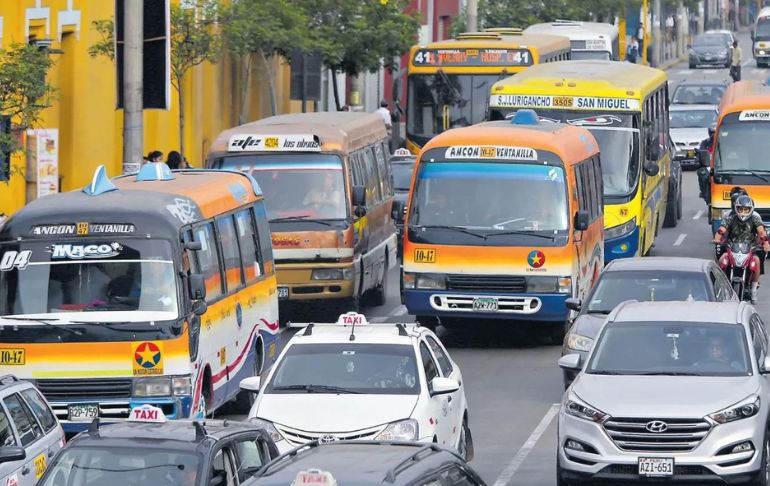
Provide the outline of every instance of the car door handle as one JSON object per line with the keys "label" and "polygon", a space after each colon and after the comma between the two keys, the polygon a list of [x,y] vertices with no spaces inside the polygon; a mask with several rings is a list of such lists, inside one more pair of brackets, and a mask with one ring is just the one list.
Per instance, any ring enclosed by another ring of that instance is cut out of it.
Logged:
{"label": "car door handle", "polygon": [[30,468],[28,466],[24,466],[22,469],[22,475],[26,475],[30,472]]}

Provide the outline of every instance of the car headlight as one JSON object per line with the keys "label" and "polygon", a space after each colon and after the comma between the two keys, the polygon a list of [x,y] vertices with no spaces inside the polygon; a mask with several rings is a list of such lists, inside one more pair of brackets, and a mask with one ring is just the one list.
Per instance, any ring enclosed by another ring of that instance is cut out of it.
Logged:
{"label": "car headlight", "polygon": [[731,211],[730,209],[716,208],[712,208],[711,211],[711,219],[714,220],[724,220]]}
{"label": "car headlight", "polygon": [[419,289],[442,290],[446,290],[446,279],[445,275],[439,274],[416,274],[416,288]]}
{"label": "car headlight", "polygon": [[574,394],[565,399],[564,408],[566,413],[575,417],[594,422],[601,423],[610,416],[580,401]]}
{"label": "car headlight", "polygon": [[636,217],[633,217],[632,219],[622,224],[611,227],[604,230],[604,235],[605,239],[612,239],[620,237],[628,234],[632,232],[636,227]]}
{"label": "car headlight", "polygon": [[416,441],[419,437],[419,429],[418,422],[414,419],[408,419],[391,423],[374,439],[376,440],[397,441]]}
{"label": "car headlight", "polygon": [[589,352],[593,344],[593,339],[579,334],[573,333],[569,333],[567,336],[567,347],[575,350]]}
{"label": "car headlight", "polygon": [[533,293],[571,293],[572,289],[572,282],[571,277],[534,276],[527,279],[527,291]]}
{"label": "car headlight", "polygon": [[721,411],[709,415],[709,418],[720,424],[722,424],[734,421],[751,417],[757,414],[760,408],[760,397],[756,395],[752,395],[739,403]]}
{"label": "car headlight", "polygon": [[140,378],[135,381],[134,386],[134,391],[133,395],[136,397],[147,397],[170,396],[172,392],[172,380],[168,377],[155,377],[151,378]]}
{"label": "car headlight", "polygon": [[285,439],[276,428],[272,422],[258,418],[254,417],[249,419],[250,423],[255,425],[255,426],[264,428],[275,444],[276,443]]}
{"label": "car headlight", "polygon": [[765,55],[766,53],[766,51],[764,50],[759,50],[759,54],[761,55]]}
{"label": "car headlight", "polygon": [[175,396],[186,395],[192,395],[192,384],[190,376],[183,376],[179,377],[172,377],[172,391]]}
{"label": "car headlight", "polygon": [[312,270],[311,275],[311,280],[350,280],[352,277],[352,269],[332,268],[321,268]]}

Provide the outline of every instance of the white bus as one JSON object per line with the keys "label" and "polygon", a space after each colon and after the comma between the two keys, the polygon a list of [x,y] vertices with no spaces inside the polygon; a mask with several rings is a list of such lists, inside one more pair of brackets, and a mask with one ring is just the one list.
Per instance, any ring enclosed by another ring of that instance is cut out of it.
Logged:
{"label": "white bus", "polygon": [[560,35],[569,38],[571,45],[571,60],[591,59],[597,60],[620,60],[619,43],[619,31],[617,26],[606,23],[560,20],[548,23],[533,24],[525,29],[523,33],[529,33]]}

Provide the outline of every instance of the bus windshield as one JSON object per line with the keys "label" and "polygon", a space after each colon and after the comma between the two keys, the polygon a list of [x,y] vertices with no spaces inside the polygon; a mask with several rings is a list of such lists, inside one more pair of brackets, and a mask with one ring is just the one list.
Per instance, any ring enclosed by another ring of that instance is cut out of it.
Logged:
{"label": "bus windshield", "polygon": [[89,241],[75,240],[70,242],[34,241],[0,243],[0,316],[31,316],[41,317],[65,313],[78,313],[76,320],[108,319],[115,320],[118,311],[120,320],[127,322],[178,318],[177,280],[170,244],[161,240],[113,240]]}
{"label": "bus windshield", "polygon": [[235,170],[251,174],[257,181],[264,194],[269,220],[273,221],[284,218],[299,218],[321,220],[344,219],[348,216],[342,162],[339,156],[330,154],[254,154],[250,155],[226,156],[215,164],[216,168]]}
{"label": "bus windshield", "polygon": [[[420,165],[410,206],[409,227],[427,231],[448,226],[459,227],[481,236],[494,244],[500,244],[501,240],[492,237],[512,234],[518,231],[552,236],[569,229],[568,205],[564,169],[550,165],[522,163],[467,162],[428,162]],[[479,243],[482,239],[471,239],[472,243]]]}
{"label": "bus windshield", "polygon": [[756,25],[755,36],[755,40],[770,40],[770,17],[764,17],[757,20]]}
{"label": "bus windshield", "polygon": [[[767,160],[767,155],[770,151],[770,123],[762,121],[748,122],[741,122],[737,120],[733,122],[723,121],[719,129],[717,144],[715,150],[715,173],[725,173],[742,174],[761,173],[770,174],[770,164]],[[759,185],[770,183],[770,176],[765,175],[761,177],[765,182],[756,181]]]}
{"label": "bus windshield", "polygon": [[432,74],[411,74],[408,79],[408,89],[407,138],[421,146],[438,134],[446,130],[475,124],[484,120],[491,85],[508,74],[449,74],[439,71]]}

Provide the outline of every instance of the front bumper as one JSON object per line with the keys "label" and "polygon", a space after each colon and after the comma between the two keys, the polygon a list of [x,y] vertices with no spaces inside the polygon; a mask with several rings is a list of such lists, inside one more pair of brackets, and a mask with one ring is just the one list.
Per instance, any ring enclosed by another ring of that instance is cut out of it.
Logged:
{"label": "front bumper", "polygon": [[604,253],[605,265],[616,258],[624,258],[637,256],[639,248],[639,228],[637,225],[631,232],[616,238],[605,240],[604,247]]}
{"label": "front bumper", "polygon": [[[352,269],[352,263],[340,264],[310,264],[294,263],[288,264],[280,263],[276,265],[277,282],[279,289],[285,286],[288,290],[288,297],[279,296],[280,300],[301,301],[335,299],[345,298],[353,296],[355,275]],[[311,280],[312,270],[321,268],[327,269],[351,269],[352,279],[348,280]]]}
{"label": "front bumper", "polygon": [[699,167],[699,163],[697,157],[697,149],[693,148],[688,148],[684,149],[677,149],[675,153],[674,159],[680,162],[680,165],[684,168]]}
{"label": "front bumper", "polygon": [[[416,289],[404,289],[404,303],[408,311],[412,315],[477,319],[496,319],[519,320],[549,322],[564,322],[569,314],[564,302],[571,295],[563,294],[507,293],[434,290]],[[472,311],[473,300],[477,297],[493,297],[498,299],[499,311]]]}
{"label": "front bumper", "polygon": [[[638,475],[638,457],[674,458],[674,478],[665,478],[664,482],[678,481],[699,484],[741,484],[752,479],[761,466],[765,426],[765,417],[761,414],[751,418],[725,424],[714,425],[709,432],[692,451],[679,453],[649,451],[645,452],[629,452],[620,450],[609,437],[601,425],[568,415],[562,410],[559,416],[558,459],[563,477],[573,481],[611,481],[626,484],[632,482],[655,482],[655,478],[643,478]],[[752,441],[753,451],[716,455],[723,448],[735,445],[745,441]],[[591,452],[568,450],[564,447],[568,438],[594,448]]]}
{"label": "front bumper", "polygon": [[79,420],[73,421],[69,420],[68,409],[69,405],[86,404],[97,404],[99,408],[99,418],[101,423],[111,423],[123,421],[129,418],[131,409],[147,404],[160,408],[168,419],[191,418],[192,397],[186,394],[185,396],[165,397],[130,398],[115,400],[84,400],[63,402],[49,399],[53,411],[66,433],[70,434],[80,432],[87,429],[92,420]]}
{"label": "front bumper", "polygon": [[692,55],[692,53],[689,57],[689,63],[697,66],[700,65],[719,66],[724,67],[728,61],[728,57],[722,57],[712,56],[708,58],[704,56]]}

